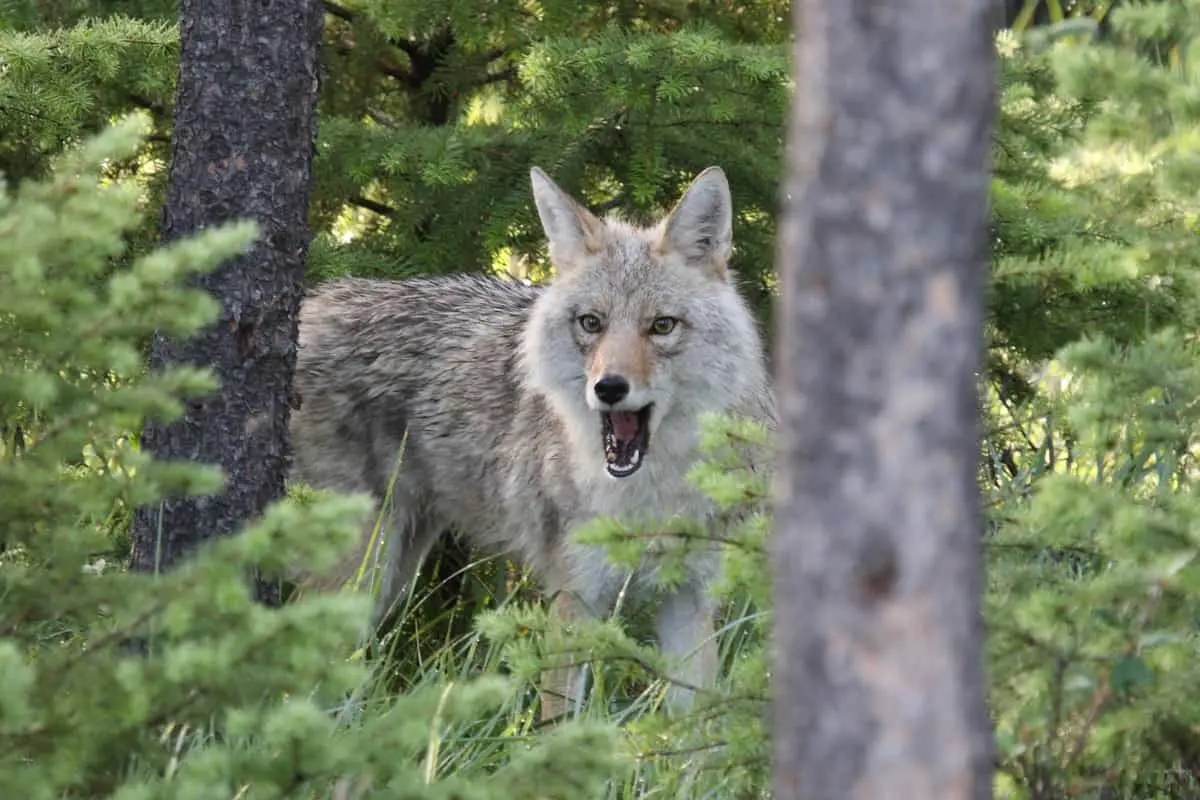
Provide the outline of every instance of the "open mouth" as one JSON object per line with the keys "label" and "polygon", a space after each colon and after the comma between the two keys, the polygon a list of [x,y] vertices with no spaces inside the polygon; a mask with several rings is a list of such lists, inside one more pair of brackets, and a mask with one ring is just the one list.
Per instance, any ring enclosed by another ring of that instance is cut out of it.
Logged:
{"label": "open mouth", "polygon": [[600,412],[602,439],[604,447],[606,467],[609,474],[619,478],[628,477],[637,471],[641,465],[648,448],[649,436],[649,422],[652,405],[648,405],[638,411],[626,411]]}

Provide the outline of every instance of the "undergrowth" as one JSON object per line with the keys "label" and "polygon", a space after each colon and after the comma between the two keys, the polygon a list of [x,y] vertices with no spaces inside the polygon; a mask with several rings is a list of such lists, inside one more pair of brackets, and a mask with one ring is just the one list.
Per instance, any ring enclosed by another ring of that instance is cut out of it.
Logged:
{"label": "undergrowth", "polygon": [[[141,124],[127,120],[62,152],[51,175],[0,193],[0,680],[0,797],[237,798],[747,798],[767,796],[770,600],[768,478],[745,468],[738,451],[767,443],[763,430],[729,419],[706,422],[707,459],[692,475],[719,507],[716,530],[723,538],[721,681],[687,716],[663,713],[666,682],[643,609],[631,606],[580,628],[558,653],[546,645],[546,609],[530,577],[510,563],[447,544],[435,553],[390,630],[376,640],[369,628],[371,591],[299,598],[276,610],[255,604],[245,576],[327,565],[348,549],[369,512],[367,499],[296,492],[239,535],[212,543],[176,571],[139,576],[122,570],[129,510],[171,492],[214,492],[221,476],[201,465],[153,463],[129,434],[145,417],[177,414],[180,399],[212,387],[210,377],[193,369],[146,376],[141,344],[158,327],[183,336],[212,317],[212,300],[185,288],[186,278],[244,247],[252,227],[224,227],[164,249],[148,248],[142,222],[148,202],[127,169],[139,147]],[[1200,315],[1196,48],[1200,3],[1123,4],[1109,15],[1110,37],[1103,46],[1082,43],[1078,25],[1029,52],[1001,36],[1000,106],[993,188],[993,248],[979,484],[986,513],[988,681],[997,752],[996,796],[1016,798],[1180,798],[1196,795],[1200,766],[1200,524],[1195,492],[1200,362],[1195,334]],[[537,719],[536,679],[567,652],[584,652],[592,681],[572,718],[548,727]],[[645,531],[604,519],[583,534],[626,563],[642,555]]]}

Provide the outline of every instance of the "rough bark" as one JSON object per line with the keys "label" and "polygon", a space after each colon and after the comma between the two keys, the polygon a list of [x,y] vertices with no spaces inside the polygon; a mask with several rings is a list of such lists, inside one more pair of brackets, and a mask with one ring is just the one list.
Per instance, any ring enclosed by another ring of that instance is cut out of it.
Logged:
{"label": "rough bark", "polygon": [[292,404],[297,325],[305,261],[311,236],[307,221],[314,147],[319,45],[324,14],[319,0],[182,0],[180,60],[169,184],[161,238],[167,242],[228,220],[256,219],[261,235],[248,251],[197,281],[223,305],[217,322],[186,341],[156,336],[151,346],[150,368],[182,363],[211,367],[222,384],[217,393],[190,401],[185,416],[169,425],[146,424],[142,446],[162,459],[212,463],[222,466],[228,482],[219,496],[173,499],[135,512],[133,568],[146,571],[170,566],[203,540],[237,531],[283,494],[290,444],[287,427]]}
{"label": "rough bark", "polygon": [[989,797],[991,785],[991,735],[984,694],[980,592],[982,588],[981,517],[976,479],[979,426],[975,373],[980,366],[983,288],[986,270],[987,164],[995,96],[989,0],[800,0],[797,4],[796,93],[788,140],[790,161],[778,255],[782,287],[777,369],[782,441],[774,549],[775,638],[774,779],[776,800],[903,797],[930,800]]}

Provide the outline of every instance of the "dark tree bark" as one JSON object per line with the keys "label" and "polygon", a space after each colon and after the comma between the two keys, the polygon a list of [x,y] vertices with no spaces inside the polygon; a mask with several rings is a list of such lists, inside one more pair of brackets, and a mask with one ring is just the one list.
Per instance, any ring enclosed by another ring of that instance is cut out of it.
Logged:
{"label": "dark tree bark", "polygon": [[212,367],[222,384],[218,393],[191,401],[184,416],[170,425],[146,424],[142,445],[158,458],[213,463],[223,467],[228,481],[222,494],[210,497],[170,499],[160,505],[137,509],[133,526],[133,568],[146,571],[168,567],[205,539],[237,531],[283,493],[290,446],[287,426],[292,405],[298,310],[303,290],[304,267],[311,236],[307,221],[314,147],[319,47],[323,18],[321,0],[182,0],[180,61],[168,196],[163,220],[163,241],[170,241],[226,221],[254,218],[260,226],[260,237],[248,251],[197,281],[223,305],[219,321],[192,338],[177,341],[156,335],[151,347],[150,368],[182,363]]}
{"label": "dark tree bark", "polygon": [[982,301],[986,268],[987,166],[994,99],[990,0],[800,0],[797,4],[796,93],[788,141],[790,158],[778,255],[782,286],[777,368],[783,448],[773,552],[776,617],[774,668],[775,795],[776,799],[988,798],[991,787],[991,735],[984,694],[981,615],[982,527],[976,478],[979,428],[975,374],[981,363]]}

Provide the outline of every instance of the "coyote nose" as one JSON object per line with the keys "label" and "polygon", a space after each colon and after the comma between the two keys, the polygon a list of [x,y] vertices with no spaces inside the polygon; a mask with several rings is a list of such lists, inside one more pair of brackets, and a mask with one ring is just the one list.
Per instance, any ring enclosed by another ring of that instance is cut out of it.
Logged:
{"label": "coyote nose", "polygon": [[629,394],[630,388],[628,381],[622,377],[614,375],[606,375],[597,380],[593,388],[598,399],[602,402],[609,405],[617,404]]}

